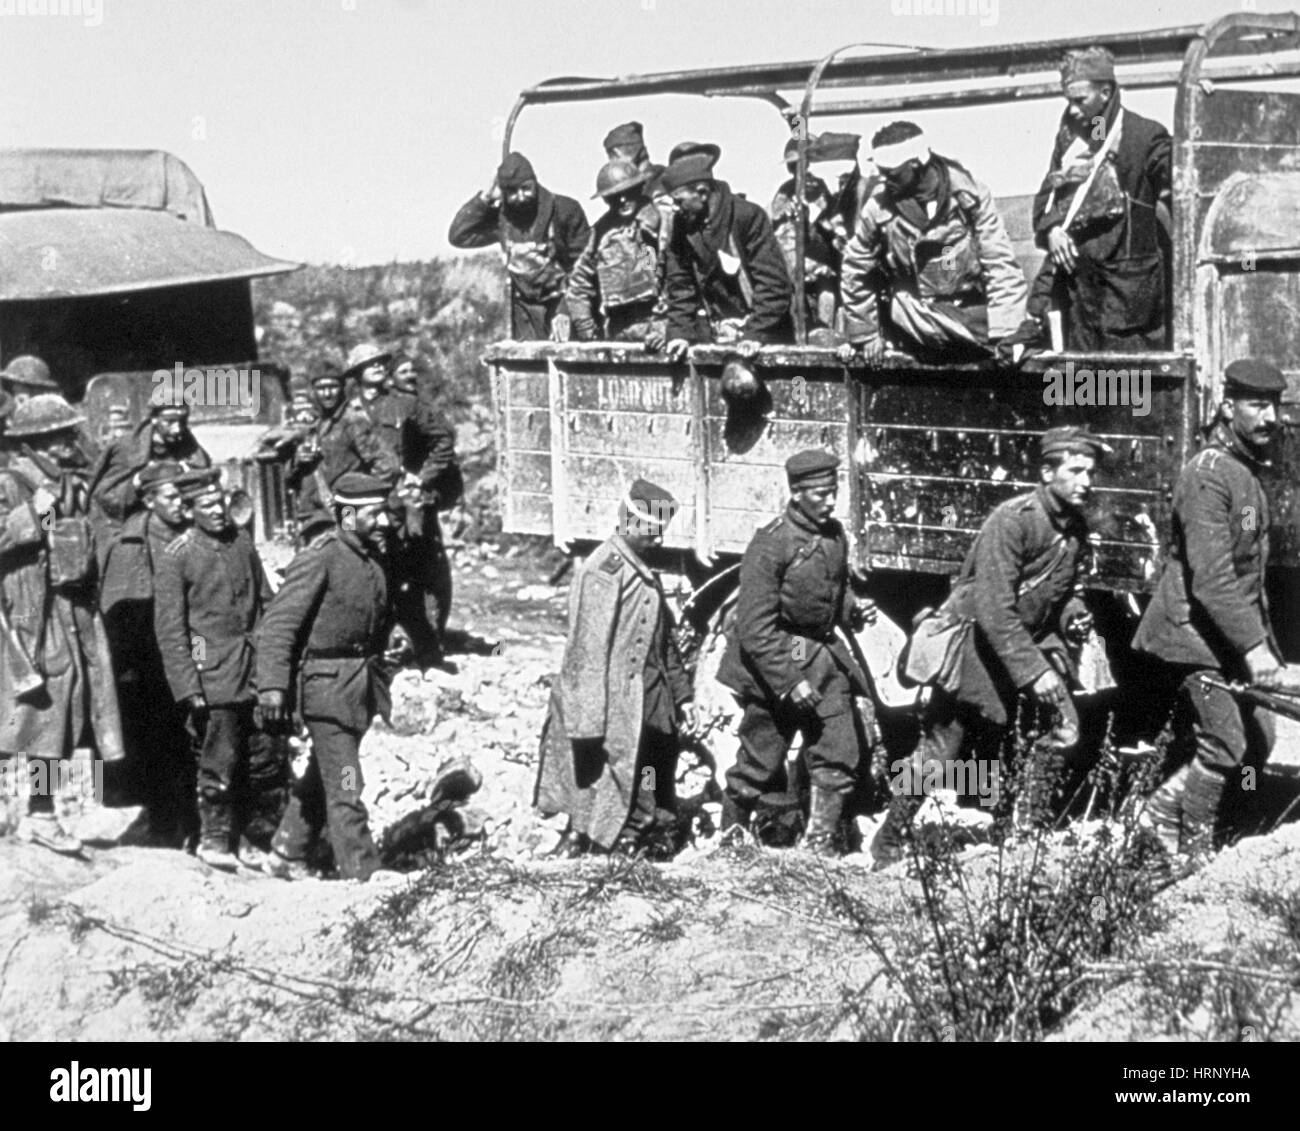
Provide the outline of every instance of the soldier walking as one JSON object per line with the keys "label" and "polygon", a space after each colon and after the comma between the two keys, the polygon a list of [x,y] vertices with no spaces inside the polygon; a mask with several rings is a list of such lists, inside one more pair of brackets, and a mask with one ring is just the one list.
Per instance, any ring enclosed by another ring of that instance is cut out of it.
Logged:
{"label": "soldier walking", "polygon": [[257,636],[257,688],[263,720],[271,728],[287,725],[291,708],[291,689],[298,688],[297,706],[311,736],[311,760],[306,776],[295,787],[273,840],[268,872],[288,879],[305,877],[307,854],[322,831],[326,832],[340,876],[364,881],[380,866],[368,825],[359,755],[360,742],[375,714],[388,715],[388,684],[378,664],[385,651],[391,620],[383,561],[393,524],[387,505],[389,486],[384,480],[359,472],[347,472],[337,480],[332,494],[335,526],[299,553],[290,564],[283,584],[270,603]]}
{"label": "soldier walking", "polygon": [[854,713],[853,696],[870,694],[867,680],[835,628],[858,629],[875,614],[873,605],[858,603],[849,585],[848,541],[842,526],[834,517],[839,459],[829,452],[808,449],[793,456],[785,463],[791,499],[783,515],[757,531],[742,560],[735,626],[718,673],[718,680],[734,692],[743,709],[738,760],[727,773],[722,830],[746,825],[762,797],[787,791],[785,762],[794,734],[801,734],[811,782],[811,800],[804,847],[824,855],[843,851],[840,829],[846,800],[856,784],[861,744]]}
{"label": "soldier walking", "polygon": [[184,475],[177,483],[193,527],[170,543],[162,553],[156,582],[155,627],[168,683],[175,701],[183,707],[198,751],[197,792],[200,838],[196,856],[212,867],[232,871],[240,865],[233,848],[251,865],[261,856],[255,844],[240,835],[250,833],[265,845],[278,822],[289,770],[281,747],[255,726],[254,635],[263,611],[264,576],[262,564],[249,532],[232,524],[216,468]]}
{"label": "soldier walking", "polygon": [[[84,418],[58,394],[46,393],[28,397],[13,408],[3,432],[8,463],[0,471],[0,674],[7,700],[0,714],[0,758],[44,759],[50,763],[46,781],[55,780],[55,764],[79,749],[96,748],[106,762],[123,757],[120,719],[107,637],[95,600],[96,565],[78,432]],[[19,834],[58,852],[77,853],[82,845],[59,823],[52,790],[31,793]]]}
{"label": "soldier walking", "polygon": [[607,850],[666,858],[672,854],[675,820],[672,804],[681,732],[695,732],[692,685],[672,638],[672,620],[659,580],[644,562],[646,552],[662,543],[663,532],[679,506],[668,491],[639,478],[620,507],[618,531],[591,553],[575,578],[570,597],[570,630],[543,737],[535,803],[544,814],[568,813],[576,848],[589,844]]}
{"label": "soldier walking", "polygon": [[[1078,716],[1067,684],[1075,671],[1066,638],[1077,638],[1091,620],[1075,591],[1088,549],[1088,528],[1082,511],[1091,493],[1094,468],[1110,447],[1080,427],[1049,429],[1039,444],[1039,486],[998,505],[982,525],[947,599],[934,616],[918,625],[917,637],[955,629],[949,643],[955,655],[941,659],[952,680],[935,682],[922,714],[922,736],[909,766],[898,764],[888,816],[871,845],[879,868],[901,859],[910,822],[923,800],[921,784],[930,780],[928,763],[952,763],[969,743],[986,756],[997,752],[1015,710],[1018,696],[1025,694],[1042,713],[1046,728],[1033,747],[1024,773],[1022,814],[1025,824],[1042,824],[1050,818],[1052,796],[1067,756],[1079,739]],[[910,649],[923,647],[915,637]]]}
{"label": "soldier walking", "polygon": [[1239,785],[1243,767],[1263,765],[1275,738],[1270,716],[1238,702],[1228,691],[1208,685],[1203,677],[1250,683],[1265,689],[1300,690],[1296,669],[1283,667],[1270,618],[1265,589],[1271,517],[1259,471],[1268,464],[1269,446],[1277,435],[1280,400],[1286,385],[1283,373],[1270,361],[1243,359],[1229,364],[1224,373],[1224,400],[1206,446],[1184,467],[1175,490],[1171,535],[1157,589],[1135,635],[1134,648],[1163,660],[1186,708],[1179,716],[1194,748],[1194,759],[1165,782],[1150,799],[1143,821],[1167,850],[1194,858],[1211,851],[1230,786]]}
{"label": "soldier walking", "polygon": [[132,514],[106,552],[99,600],[110,644],[117,681],[125,747],[133,781],[149,818],[146,843],[178,847],[198,831],[184,710],[158,690],[167,683],[154,625],[154,583],[164,549],[189,526],[177,481],[184,472],[180,464],[168,461],[152,464],[139,474],[139,493],[145,509]]}

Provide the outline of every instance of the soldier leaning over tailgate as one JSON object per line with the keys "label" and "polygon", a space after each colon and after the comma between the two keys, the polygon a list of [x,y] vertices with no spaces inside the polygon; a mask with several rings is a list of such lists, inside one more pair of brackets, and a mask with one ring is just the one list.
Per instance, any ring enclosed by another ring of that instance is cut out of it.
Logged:
{"label": "soldier leaning over tailgate", "polygon": [[114,663],[130,777],[138,796],[143,800],[148,824],[141,840],[148,845],[179,847],[198,832],[195,791],[184,710],[160,690],[166,685],[166,675],[154,627],[154,581],[165,548],[189,526],[177,481],[185,471],[180,464],[167,461],[152,464],[139,474],[139,494],[145,509],[132,514],[106,552],[100,589],[100,602]]}
{"label": "soldier leaning over tailgate", "polygon": [[[107,637],[95,600],[96,565],[78,430],[85,418],[57,394],[35,394],[12,408],[4,428],[5,467],[0,468],[0,682],[6,699],[0,712],[0,758],[65,759],[77,748],[97,748],[103,760],[117,761],[123,757],[120,720]],[[31,794],[19,835],[58,852],[77,853],[82,845],[58,820],[52,792]]]}
{"label": "soldier leaning over tailgate", "polygon": [[1268,500],[1259,477],[1276,434],[1284,376],[1272,362],[1242,359],[1225,369],[1223,404],[1206,446],[1184,467],[1175,490],[1171,535],[1156,593],[1139,626],[1133,647],[1167,662],[1170,681],[1179,685],[1184,710],[1179,717],[1189,726],[1195,757],[1151,796],[1143,821],[1167,850],[1194,858],[1211,851],[1229,787],[1240,785],[1242,767],[1264,763],[1274,739],[1271,717],[1202,682],[1202,675],[1284,690],[1300,690],[1296,669],[1282,666],[1265,593],[1270,520]]}
{"label": "soldier leaning over tailgate", "polygon": [[263,567],[249,532],[232,524],[216,468],[183,475],[177,483],[193,527],[168,545],[161,556],[156,580],[155,625],[168,683],[175,701],[184,707],[198,751],[197,800],[201,831],[196,856],[210,866],[233,871],[239,864],[232,848],[252,867],[263,855],[255,842],[268,846],[284,801],[288,770],[284,747],[255,725],[254,636],[264,608]]}
{"label": "soldier leaning over tailgate", "polygon": [[722,830],[747,823],[762,798],[787,791],[785,761],[795,733],[801,733],[812,787],[804,846],[821,854],[842,852],[841,826],[845,801],[856,785],[861,741],[852,696],[869,694],[868,681],[835,629],[856,630],[875,613],[869,603],[858,604],[849,586],[848,541],[842,526],[834,517],[839,459],[829,452],[810,450],[793,455],[785,464],[792,498],[783,515],[757,532],[742,560],[734,627],[717,678],[734,692],[743,709],[738,759],[727,774]]}
{"label": "soldier leaning over tailgate", "polygon": [[380,666],[391,626],[384,558],[393,524],[387,505],[390,490],[384,479],[352,471],[337,480],[332,499],[336,526],[299,553],[289,565],[283,584],[270,603],[257,636],[257,687],[264,723],[271,728],[285,727],[290,717],[292,692],[296,688],[297,708],[311,735],[311,758],[306,776],[293,788],[288,807],[273,840],[267,871],[286,879],[306,876],[306,858],[323,830],[327,835],[340,876],[365,881],[380,865],[361,797],[363,782],[359,757],[360,741],[376,713],[387,716],[390,702],[385,674]]}
{"label": "soldier leaning over tailgate", "polygon": [[1088,550],[1088,529],[1082,509],[1090,496],[1095,464],[1111,449],[1081,427],[1062,427],[1047,431],[1040,442],[1039,487],[996,506],[979,531],[947,599],[934,616],[920,622],[908,651],[916,654],[934,647],[931,636],[949,650],[924,672],[916,670],[919,654],[909,659],[908,675],[934,684],[922,714],[922,736],[908,769],[896,774],[888,816],[871,845],[878,867],[902,858],[909,821],[922,804],[927,763],[955,761],[969,745],[977,755],[995,756],[1015,713],[1018,696],[1028,696],[1042,716],[1033,720],[1044,728],[1023,768],[1021,819],[1025,826],[1049,822],[1053,795],[1067,757],[1079,739],[1078,717],[1068,685],[1075,680],[1076,664],[1066,642],[1081,640],[1090,626],[1090,616],[1075,592]]}
{"label": "soldier leaning over tailgate", "polygon": [[568,813],[574,849],[594,845],[601,849],[667,858],[675,847],[674,787],[681,731],[694,732],[693,688],[672,637],[673,622],[659,580],[643,561],[647,551],[661,544],[663,531],[678,507],[670,492],[644,480],[636,480],[620,508],[618,532],[592,552],[575,577],[570,596],[570,630],[543,737],[535,803],[544,814]]}

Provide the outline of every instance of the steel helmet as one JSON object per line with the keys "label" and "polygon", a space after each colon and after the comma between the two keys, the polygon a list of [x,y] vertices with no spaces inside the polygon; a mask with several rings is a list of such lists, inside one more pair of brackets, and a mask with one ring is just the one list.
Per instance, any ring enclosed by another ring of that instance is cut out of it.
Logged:
{"label": "steel helmet", "polygon": [[21,438],[43,435],[74,428],[84,422],[85,418],[58,393],[46,393],[32,396],[19,402],[13,409],[5,428],[5,436]]}
{"label": "steel helmet", "polygon": [[362,370],[376,363],[387,365],[391,357],[391,353],[383,351],[375,342],[362,342],[353,347],[347,358],[345,376]]}
{"label": "steel helmet", "polygon": [[604,165],[598,174],[594,199],[598,197],[602,198],[626,191],[631,188],[644,184],[648,177],[648,170],[641,170],[630,162],[620,159],[615,159]]}
{"label": "steel helmet", "polygon": [[15,384],[20,384],[27,387],[58,391],[60,386],[52,377],[48,364],[40,358],[32,355],[22,355],[12,359],[0,375],[0,379]]}

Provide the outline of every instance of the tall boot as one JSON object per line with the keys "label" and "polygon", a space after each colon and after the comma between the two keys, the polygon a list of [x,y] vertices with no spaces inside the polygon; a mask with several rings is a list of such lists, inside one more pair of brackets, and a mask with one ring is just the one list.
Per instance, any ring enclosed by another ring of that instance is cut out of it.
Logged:
{"label": "tall boot", "polygon": [[720,827],[720,835],[725,841],[738,843],[744,839],[744,835],[749,826],[751,814],[749,809],[739,803],[730,791],[725,791],[723,798]]}
{"label": "tall boot", "polygon": [[1159,787],[1147,800],[1138,819],[1138,827],[1152,837],[1170,857],[1177,855],[1181,848],[1183,794],[1191,767],[1185,765]]}
{"label": "tall boot", "polygon": [[238,859],[231,851],[231,840],[233,828],[233,816],[230,804],[227,800],[200,796],[198,800],[198,807],[200,822],[200,840],[196,853],[197,858],[211,867],[226,871],[236,871],[240,865]]}
{"label": "tall boot", "polygon": [[906,793],[892,795],[886,818],[872,840],[871,847],[875,870],[880,870],[901,860],[905,857],[913,819],[920,808],[923,799]]}
{"label": "tall boot", "polygon": [[840,826],[844,803],[844,795],[814,783],[810,795],[810,809],[807,827],[802,840],[802,847],[818,856],[843,856],[843,847],[840,834]]}
{"label": "tall boot", "polygon": [[1194,761],[1188,768],[1188,774],[1182,796],[1181,812],[1183,823],[1181,851],[1191,857],[1210,855],[1214,850],[1220,808],[1227,781],[1223,774]]}

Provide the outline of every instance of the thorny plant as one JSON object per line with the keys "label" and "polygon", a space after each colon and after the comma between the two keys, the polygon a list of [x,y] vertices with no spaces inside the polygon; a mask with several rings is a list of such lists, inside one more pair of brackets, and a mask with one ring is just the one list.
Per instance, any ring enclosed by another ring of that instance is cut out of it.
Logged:
{"label": "thorny plant", "polygon": [[[1155,927],[1158,917],[1151,900],[1158,886],[1149,862],[1149,845],[1136,826],[1142,791],[1114,789],[1129,772],[1107,739],[1102,757],[1079,789],[1108,793],[1108,813],[1096,824],[1053,839],[1046,828],[1001,842],[992,853],[964,859],[957,836],[911,837],[912,864],[921,890],[911,901],[911,921],[888,933],[871,917],[868,907],[837,884],[831,891],[832,906],[853,925],[879,959],[901,996],[885,1004],[863,992],[850,1007],[866,1039],[955,1041],[1038,1040],[1057,1028],[1078,1002],[1090,979],[1086,966],[1094,960],[1122,954],[1138,938]],[[1011,798],[1026,790],[1023,748],[1009,773]]]}

